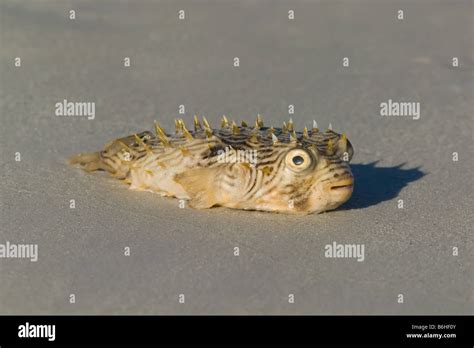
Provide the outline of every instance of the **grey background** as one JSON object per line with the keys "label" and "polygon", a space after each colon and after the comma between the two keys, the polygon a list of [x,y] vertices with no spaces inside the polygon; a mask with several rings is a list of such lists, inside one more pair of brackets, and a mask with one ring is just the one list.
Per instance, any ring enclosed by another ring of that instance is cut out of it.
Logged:
{"label": "grey background", "polygon": [[[455,314],[473,313],[472,213],[473,199],[473,1],[258,1],[49,1],[1,1],[1,122],[0,243],[38,243],[40,260],[0,259],[0,314]],[[99,150],[108,140],[151,128],[155,118],[170,129],[182,103],[187,107],[184,119],[189,122],[194,114],[206,115],[215,126],[221,115],[252,121],[259,112],[268,124],[279,125],[288,117],[288,104],[295,104],[294,122],[300,130],[316,119],[322,128],[331,123],[336,131],[346,131],[357,152],[352,162],[357,184],[352,199],[335,212],[301,217],[218,208],[204,211],[178,208],[178,201],[149,193],[128,191],[126,186],[101,174],[89,175],[64,163],[73,153]],[[54,116],[54,104],[63,100],[96,102],[96,120]],[[388,100],[421,102],[421,120],[379,116],[379,104]],[[333,242],[365,244],[365,261],[324,258],[324,246]],[[398,8],[406,11],[403,22],[396,19]],[[131,68],[123,68],[123,57],[131,57]],[[186,10],[186,19],[179,22],[176,12]],[[296,20],[287,20],[288,9],[295,10]],[[14,68],[14,57],[22,58],[22,68]],[[342,67],[342,57],[350,57],[350,68]],[[69,9],[76,9],[76,20],[68,20]],[[452,68],[451,59],[459,56],[460,67]],[[233,68],[233,57],[240,57],[241,67]],[[186,304],[178,304],[179,293],[186,294]],[[405,209],[397,209],[397,199],[404,199]],[[125,246],[131,247],[131,257],[122,255]],[[68,302],[70,293],[76,294],[76,305]],[[69,209],[69,199],[76,199],[76,209]],[[295,294],[295,304],[288,304],[289,293]],[[14,162],[15,152],[21,152],[21,162]],[[240,247],[240,257],[232,255],[235,246]],[[452,256],[452,247],[459,247],[459,256]],[[459,162],[451,161],[454,152],[459,152]],[[396,303],[399,294],[404,294],[404,304]]]}

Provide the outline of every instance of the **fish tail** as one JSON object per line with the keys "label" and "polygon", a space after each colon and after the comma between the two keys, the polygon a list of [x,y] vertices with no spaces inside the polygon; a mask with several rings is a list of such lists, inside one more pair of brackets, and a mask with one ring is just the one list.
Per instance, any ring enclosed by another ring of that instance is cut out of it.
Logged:
{"label": "fish tail", "polygon": [[116,172],[115,168],[106,163],[102,157],[100,152],[92,152],[88,153],[80,153],[72,157],[68,160],[68,164],[75,165],[79,164],[82,169],[88,172],[91,172],[99,170],[104,170],[112,174]]}
{"label": "fish tail", "polygon": [[113,176],[119,179],[124,179],[128,176],[131,167],[135,160],[143,156],[150,148],[144,143],[148,141],[150,132],[144,132],[137,135],[137,134],[127,137],[113,140],[105,145],[103,150],[98,152],[82,153],[76,155],[70,158],[68,162],[72,165],[80,165],[82,169],[88,172],[103,170],[108,172]]}

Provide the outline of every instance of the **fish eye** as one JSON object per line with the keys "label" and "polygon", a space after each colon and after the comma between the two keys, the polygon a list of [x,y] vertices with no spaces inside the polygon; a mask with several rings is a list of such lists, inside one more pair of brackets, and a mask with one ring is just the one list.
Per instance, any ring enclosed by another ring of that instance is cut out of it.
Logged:
{"label": "fish eye", "polygon": [[296,172],[300,172],[310,167],[313,161],[312,158],[308,152],[302,149],[293,149],[287,153],[285,161],[288,168]]}
{"label": "fish eye", "polygon": [[305,159],[301,156],[297,155],[292,158],[293,163],[298,166],[302,164],[303,164],[304,160]]}

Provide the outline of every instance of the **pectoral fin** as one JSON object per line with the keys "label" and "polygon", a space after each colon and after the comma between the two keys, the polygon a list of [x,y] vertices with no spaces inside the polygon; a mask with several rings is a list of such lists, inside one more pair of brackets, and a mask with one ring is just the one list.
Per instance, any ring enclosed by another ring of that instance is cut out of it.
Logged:
{"label": "pectoral fin", "polygon": [[216,176],[216,169],[206,168],[198,168],[196,169],[192,169],[176,175],[174,179],[177,183],[181,185],[186,192],[190,197],[189,205],[194,208],[201,209],[209,208],[217,204],[214,181]]}

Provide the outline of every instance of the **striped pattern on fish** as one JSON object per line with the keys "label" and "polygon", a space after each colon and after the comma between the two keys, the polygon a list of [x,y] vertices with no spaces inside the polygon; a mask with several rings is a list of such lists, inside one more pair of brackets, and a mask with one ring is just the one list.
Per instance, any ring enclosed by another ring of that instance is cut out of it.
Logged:
{"label": "striped pattern on fish", "polygon": [[250,126],[243,122],[240,126],[223,116],[220,128],[212,128],[204,116],[201,122],[195,115],[194,130],[189,130],[181,119],[175,121],[176,129],[173,135],[168,133],[156,122],[155,133],[147,131],[111,141],[99,152],[79,154],[70,159],[70,164],[78,164],[87,171],[105,170],[113,176],[129,184],[131,189],[152,191],[164,195],[189,200],[189,206],[196,208],[209,208],[216,206],[248,210],[257,210],[287,213],[317,213],[334,209],[348,200],[352,194],[354,182],[349,163],[353,155],[353,148],[345,134],[339,134],[330,129],[320,132],[315,121],[311,130],[296,131],[292,120],[278,128],[264,126],[262,118],[258,115],[254,125]]}

